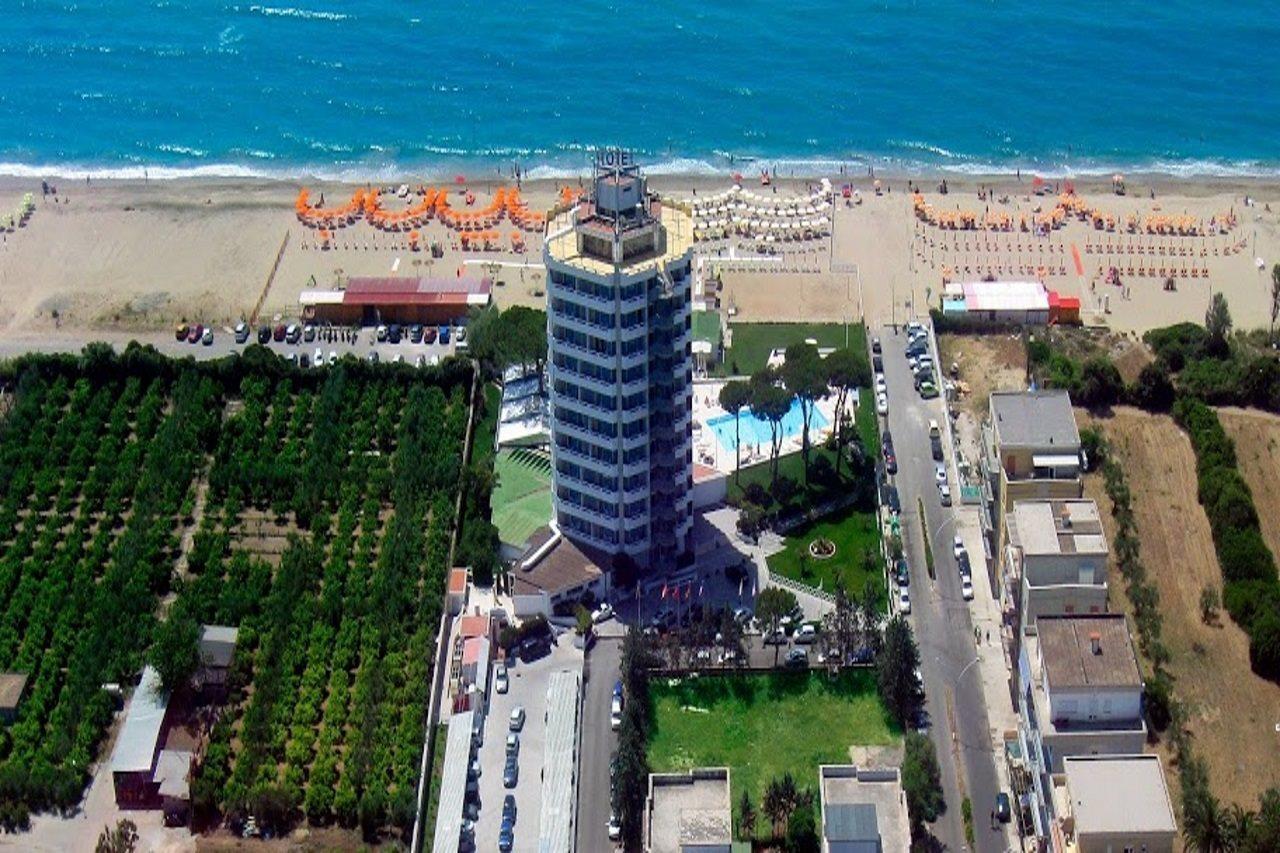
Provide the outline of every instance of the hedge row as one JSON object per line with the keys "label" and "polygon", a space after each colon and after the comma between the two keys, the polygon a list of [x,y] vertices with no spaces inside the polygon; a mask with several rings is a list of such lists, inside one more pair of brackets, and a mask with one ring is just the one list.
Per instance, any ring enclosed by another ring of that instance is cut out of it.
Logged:
{"label": "hedge row", "polygon": [[1248,486],[1239,472],[1233,443],[1224,431],[1214,410],[1196,398],[1181,398],[1173,408],[1175,421],[1188,433],[1197,458],[1198,496],[1209,520],[1224,581],[1224,603],[1228,611],[1250,636],[1250,660],[1254,671],[1266,678],[1280,681],[1280,583],[1274,558],[1262,537],[1258,522],[1258,513]]}

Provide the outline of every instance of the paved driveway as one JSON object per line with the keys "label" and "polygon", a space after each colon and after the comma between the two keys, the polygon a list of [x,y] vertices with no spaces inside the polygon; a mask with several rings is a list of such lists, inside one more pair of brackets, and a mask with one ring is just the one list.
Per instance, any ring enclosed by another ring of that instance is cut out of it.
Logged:
{"label": "paved driveway", "polygon": [[[515,794],[517,808],[514,851],[536,851],[538,846],[539,822],[541,808],[543,753],[546,728],[547,690],[550,675],[558,670],[582,668],[582,653],[573,648],[571,635],[560,636],[550,655],[529,663],[519,662],[509,670],[509,691],[505,694],[491,692],[489,713],[484,725],[484,741],[477,753],[482,772],[479,784],[481,806],[476,828],[477,849],[483,851],[496,851],[502,816],[502,804],[506,794]],[[511,710],[517,706],[523,706],[527,718],[520,734],[519,769],[518,783],[514,789],[504,788],[505,745]]]}
{"label": "paved driveway", "polygon": [[[965,792],[972,798],[977,851],[1003,851],[1006,846],[1003,832],[990,830],[987,814],[998,788],[988,717],[968,604],[963,600],[951,543],[956,531],[955,509],[941,506],[935,481],[935,468],[927,428],[932,418],[941,424],[946,415],[942,399],[924,400],[916,393],[905,357],[906,333],[886,327],[872,333],[880,337],[889,396],[888,425],[892,431],[899,468],[895,481],[902,503],[902,534],[910,571],[911,622],[920,648],[932,736],[942,769],[948,812],[933,829],[939,840],[955,851],[965,848],[961,817],[960,771]],[[937,578],[929,579],[921,535],[922,525],[929,534]],[[953,499],[960,500],[949,448],[945,448]],[[924,517],[920,517],[918,498],[923,499]]]}
{"label": "paved driveway", "polygon": [[[607,837],[607,825],[611,810],[610,762],[617,745],[617,734],[610,729],[610,714],[613,688],[620,675],[620,659],[622,640],[617,630],[599,638],[587,655],[584,667],[585,680],[579,770],[577,843],[578,851],[611,849],[613,845]],[[617,625],[616,619],[601,627]]]}

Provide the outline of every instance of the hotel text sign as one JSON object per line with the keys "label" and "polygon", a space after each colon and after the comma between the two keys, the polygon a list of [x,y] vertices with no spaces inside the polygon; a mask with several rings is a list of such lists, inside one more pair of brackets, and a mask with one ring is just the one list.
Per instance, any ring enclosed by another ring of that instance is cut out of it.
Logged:
{"label": "hotel text sign", "polygon": [[634,155],[631,151],[615,148],[605,148],[596,150],[596,162],[597,166],[613,168],[623,168],[635,165]]}

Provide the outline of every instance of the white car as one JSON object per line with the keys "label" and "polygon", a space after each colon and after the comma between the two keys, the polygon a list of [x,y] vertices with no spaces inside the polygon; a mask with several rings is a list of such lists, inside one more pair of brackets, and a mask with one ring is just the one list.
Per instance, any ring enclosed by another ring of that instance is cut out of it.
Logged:
{"label": "white car", "polygon": [[817,637],[817,632],[814,625],[805,623],[799,627],[793,636],[793,642],[797,644],[810,644],[816,641]]}
{"label": "white car", "polygon": [[899,612],[908,616],[911,612],[911,607],[908,590],[908,586],[899,587]]}
{"label": "white car", "polygon": [[970,576],[962,576],[962,597],[968,602],[974,598],[974,588]]}
{"label": "white car", "polygon": [[509,684],[507,668],[504,664],[499,663],[496,668],[495,679],[495,689],[497,693],[504,694],[508,692]]}
{"label": "white car", "polygon": [[607,620],[613,617],[614,613],[612,606],[607,602],[603,602],[591,615],[592,623],[598,624]]}
{"label": "white car", "polygon": [[952,500],[949,485],[945,483],[940,483],[938,488],[941,505],[947,507],[952,506]]}
{"label": "white car", "polygon": [[958,561],[961,555],[965,553],[966,551],[962,538],[958,533],[953,538],[953,556]]}
{"label": "white car", "polygon": [[317,348],[314,353],[313,360],[314,367],[322,367],[324,364],[324,356],[322,348]]}
{"label": "white car", "polygon": [[611,815],[607,828],[608,838],[612,841],[619,841],[621,837],[621,828],[620,823],[616,815]]}
{"label": "white car", "polygon": [[328,364],[336,364],[338,359],[338,355],[335,350],[330,350],[328,357]]}
{"label": "white car", "polygon": [[887,415],[888,409],[888,400],[886,394],[878,394],[876,402],[876,408],[877,414],[884,416]]}
{"label": "white car", "polygon": [[938,485],[946,484],[948,478],[945,464],[939,461],[935,466],[935,480]]}
{"label": "white car", "polygon": [[875,386],[878,393],[887,393],[887,381],[883,373],[877,373],[875,379]]}

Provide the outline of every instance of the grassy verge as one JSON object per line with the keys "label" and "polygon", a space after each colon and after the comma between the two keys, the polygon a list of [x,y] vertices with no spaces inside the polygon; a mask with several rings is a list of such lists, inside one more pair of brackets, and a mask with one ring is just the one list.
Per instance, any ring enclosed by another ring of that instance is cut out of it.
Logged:
{"label": "grassy verge", "polygon": [[[654,772],[679,771],[705,766],[729,766],[731,773],[735,825],[741,792],[746,790],[758,813],[766,783],[790,771],[799,786],[815,787],[818,764],[847,762],[851,745],[892,745],[902,736],[880,701],[872,671],[848,671],[833,679],[819,673],[797,672],[656,681],[651,684],[652,711],[648,758]],[[757,834],[768,834],[768,820],[757,820]]]}
{"label": "grassy verge", "polygon": [[936,579],[935,565],[927,528],[927,519],[922,499],[918,497],[918,508],[922,534],[926,565],[928,573],[931,579]]}
{"label": "grassy verge", "polygon": [[848,347],[860,352],[866,352],[866,335],[864,326],[858,321],[847,324],[837,323],[741,323],[732,325],[732,347],[726,351],[724,362],[714,368],[713,374],[718,376],[749,375],[766,366],[770,350],[811,339],[817,340],[819,347],[844,347],[847,339]]}
{"label": "grassy verge", "polygon": [[424,822],[424,835],[434,832],[445,756],[445,743],[447,739],[447,725],[437,725],[432,734],[433,752],[433,760],[428,788]]}
{"label": "grassy verge", "polygon": [[854,425],[864,447],[873,457],[878,454],[880,447],[880,434],[878,417],[875,412],[873,395],[870,389],[862,388],[859,392],[859,404],[856,412]]}
{"label": "grassy verge", "polygon": [[971,800],[967,795],[962,802],[962,816],[966,841],[970,848],[975,847],[975,835]]}
{"label": "grassy verge", "polygon": [[[883,598],[883,561],[880,548],[878,523],[875,514],[849,508],[811,524],[802,526],[785,537],[784,550],[768,558],[770,571],[828,591],[833,590],[837,577],[841,578],[850,594],[860,595],[868,578],[874,579]],[[821,560],[811,557],[808,550],[810,542],[819,537],[831,540],[836,545],[836,554],[829,559]],[[867,564],[864,556],[869,551],[873,557]]]}

